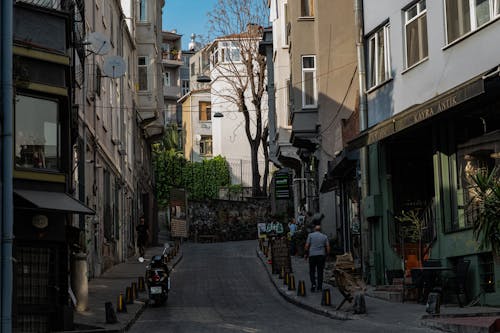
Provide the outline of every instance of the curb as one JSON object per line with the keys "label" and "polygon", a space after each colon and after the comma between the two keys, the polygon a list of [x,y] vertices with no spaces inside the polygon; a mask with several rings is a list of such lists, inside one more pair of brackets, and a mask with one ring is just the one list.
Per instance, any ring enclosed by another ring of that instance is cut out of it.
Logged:
{"label": "curb", "polygon": [[[144,311],[149,303],[148,299],[142,300],[136,300],[134,304],[141,303],[137,310],[132,318],[126,323],[124,323],[124,326],[117,328],[103,328],[101,327],[94,329],[75,330],[69,331],[59,331],[56,333],[120,333],[128,331],[131,327],[137,320]],[[170,268],[170,272],[178,265],[183,258],[183,254],[181,250],[176,258],[174,262],[172,263],[172,267]]]}
{"label": "curb", "polygon": [[320,309],[300,301],[296,298],[289,295],[283,290],[278,286],[261,255],[259,250],[257,248],[256,252],[257,256],[268,274],[268,276],[278,292],[284,299],[290,303],[300,307],[311,312],[328,317],[328,318],[340,320],[346,320],[359,319],[359,317],[346,312],[338,311],[332,311]]}

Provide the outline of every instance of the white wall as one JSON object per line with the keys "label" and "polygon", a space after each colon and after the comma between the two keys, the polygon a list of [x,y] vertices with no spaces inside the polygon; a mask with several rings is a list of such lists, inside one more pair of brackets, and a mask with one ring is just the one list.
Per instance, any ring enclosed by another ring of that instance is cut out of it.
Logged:
{"label": "white wall", "polygon": [[[444,0],[427,0],[427,20],[429,59],[404,73],[404,25],[402,8],[411,1],[393,0],[366,0],[364,6],[365,34],[371,31],[388,19],[391,26],[390,36],[391,40],[391,55],[393,78],[392,82],[368,95],[369,105],[369,110],[375,108],[384,115],[370,113],[369,120],[371,125],[402,111],[413,105],[424,102],[464,82],[497,66],[500,62],[500,48],[498,44],[498,37],[500,33],[500,20],[496,20],[455,44],[450,46],[446,46],[446,38]],[[385,103],[377,104],[376,100],[382,94],[389,96]]]}

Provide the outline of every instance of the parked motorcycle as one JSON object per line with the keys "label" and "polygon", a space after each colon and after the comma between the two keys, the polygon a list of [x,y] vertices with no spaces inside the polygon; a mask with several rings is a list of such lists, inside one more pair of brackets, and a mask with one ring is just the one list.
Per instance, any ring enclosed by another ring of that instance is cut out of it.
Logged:
{"label": "parked motorcycle", "polygon": [[164,305],[168,298],[168,294],[170,287],[170,283],[169,270],[165,260],[164,256],[160,255],[156,255],[152,257],[151,263],[147,266],[146,271],[146,282],[148,291],[149,299],[155,305]]}

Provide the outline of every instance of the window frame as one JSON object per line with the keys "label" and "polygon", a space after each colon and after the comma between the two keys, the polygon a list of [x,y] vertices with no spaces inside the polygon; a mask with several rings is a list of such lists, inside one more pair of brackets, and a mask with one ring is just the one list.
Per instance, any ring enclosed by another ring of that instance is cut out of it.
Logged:
{"label": "window frame", "polygon": [[[405,50],[404,48],[405,56],[405,66],[407,70],[414,67],[428,59],[429,55],[429,50],[427,22],[427,9],[426,0],[419,0],[404,10],[404,38]],[[410,65],[408,62],[408,40],[407,36],[408,26],[416,21],[420,20],[425,16],[426,23],[426,32],[425,41],[427,45],[427,54],[416,61]],[[417,13],[414,17],[408,18],[410,10],[414,9],[412,8],[417,8]],[[422,2],[425,7],[422,11],[421,6]]]}
{"label": "window frame", "polygon": [[282,4],[282,11],[283,15],[281,19],[282,25],[282,30],[281,32],[282,36],[281,40],[282,46],[282,48],[289,48],[289,38],[288,31],[287,27],[289,14],[288,13],[288,4],[285,0]]}
{"label": "window frame", "polygon": [[[302,97],[302,109],[314,109],[318,107],[318,97],[317,84],[316,55],[301,55],[301,67],[302,85],[301,89]],[[306,104],[305,77],[305,73],[313,73],[313,94],[314,104]],[[313,58],[314,62],[314,67],[310,68],[304,68],[304,58]]]}
{"label": "window frame", "polygon": [[[34,166],[30,167],[25,166],[15,163],[15,168],[18,169],[41,172],[63,172],[63,159],[62,152],[63,154],[62,129],[63,125],[62,104],[63,103],[59,98],[38,95],[24,92],[15,93],[14,114],[14,129],[16,133],[14,137],[14,158],[15,162],[17,158],[17,151],[18,137],[22,132],[18,126],[20,118],[21,122],[24,117],[18,115],[19,110],[17,102],[20,96],[37,100],[42,100],[54,103],[56,108],[56,124],[57,129],[56,138],[56,164],[55,168],[39,167]],[[45,153],[45,144],[43,149]],[[35,146],[43,146],[41,145],[32,145]]]}
{"label": "window frame", "polygon": [[313,0],[301,0],[300,6],[301,16],[299,17],[314,17],[315,15],[314,9],[315,1]]}
{"label": "window frame", "polygon": [[[149,66],[148,61],[149,63],[149,57],[147,56],[139,56],[137,57],[138,63],[137,61],[138,73],[138,89],[136,89],[140,92],[145,92],[149,91],[149,84],[150,86],[149,79]],[[145,89],[141,89],[141,68],[145,68],[146,72],[146,87]],[[140,65],[141,59],[144,59],[144,65]]]}
{"label": "window frame", "polygon": [[[199,101],[199,109],[198,116],[199,114],[198,120],[201,122],[210,122],[212,117],[211,114],[211,102],[209,101]],[[205,105],[205,108],[202,107],[202,105]],[[204,117],[203,118],[203,113],[206,116]]]}
{"label": "window frame", "polygon": [[138,3],[139,8],[138,9],[138,21],[141,22],[148,22],[148,1],[146,0],[139,0]]}
{"label": "window frame", "polygon": [[477,4],[476,0],[463,0],[468,2],[469,14],[469,31],[465,32],[454,39],[450,41],[449,36],[448,9],[447,0],[443,0],[444,9],[445,29],[445,34],[446,46],[451,45],[463,39],[486,26],[492,22],[497,21],[500,17],[500,0],[488,0],[489,8],[489,13],[490,17],[488,21],[480,25],[477,24],[477,14],[476,10]]}
{"label": "window frame", "polygon": [[[366,79],[367,83],[367,91],[372,90],[377,87],[392,79],[391,47],[390,38],[390,30],[391,26],[389,21],[378,28],[369,35],[367,39],[367,53],[368,58],[367,65],[367,75]],[[380,67],[379,64],[379,53],[375,51],[377,51],[379,47],[379,35],[380,31],[383,31],[384,39],[384,57],[385,79],[381,81],[381,76],[379,72]],[[375,64],[375,82],[372,82],[372,69]],[[372,52],[374,52],[374,63],[371,63],[372,56]],[[372,39],[374,42],[374,46],[372,51],[371,44]]]}
{"label": "window frame", "polygon": [[212,156],[213,154],[213,139],[212,135],[201,135],[201,138],[199,144],[199,152],[200,156],[207,157]]}

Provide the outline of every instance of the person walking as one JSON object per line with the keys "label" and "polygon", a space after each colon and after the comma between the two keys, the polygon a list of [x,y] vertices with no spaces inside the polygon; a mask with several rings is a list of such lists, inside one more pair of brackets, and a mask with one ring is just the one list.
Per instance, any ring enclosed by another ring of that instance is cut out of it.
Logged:
{"label": "person walking", "polygon": [[[330,254],[330,247],[329,243],[328,238],[325,234],[321,233],[321,226],[317,224],[314,228],[314,232],[309,233],[306,242],[305,246],[306,254],[308,250],[309,266],[309,272],[311,284],[311,292],[322,290],[323,277],[323,273],[325,265],[326,255]],[[316,277],[316,271],[317,273],[317,280]]]}
{"label": "person walking", "polygon": [[141,216],[139,222],[140,223],[136,226],[137,236],[137,246],[139,250],[139,253],[140,257],[144,257],[145,251],[145,247],[147,240],[148,234],[148,230],[146,225],[145,224],[145,220],[144,216]]}
{"label": "person walking", "polygon": [[291,256],[294,256],[296,252],[295,244],[295,240],[294,235],[297,231],[297,225],[294,218],[291,218],[289,224],[288,223],[289,233],[290,253]]}

